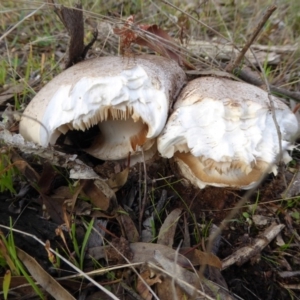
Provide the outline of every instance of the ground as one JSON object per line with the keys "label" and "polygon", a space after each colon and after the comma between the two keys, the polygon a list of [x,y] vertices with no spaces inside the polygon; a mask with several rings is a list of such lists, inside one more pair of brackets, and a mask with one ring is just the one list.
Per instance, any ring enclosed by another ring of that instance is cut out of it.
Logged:
{"label": "ground", "polygon": [[[52,276],[60,281],[63,287],[77,298],[94,299],[108,297],[79,276],[75,282],[65,276],[76,273],[66,262],[53,259],[39,241],[25,234],[33,235],[43,242],[50,241],[50,246],[87,274],[93,270],[107,271],[92,277],[120,299],[151,299],[147,289],[144,295],[136,272],[124,265],[130,262],[134,264],[141,260],[148,263],[136,269],[138,274],[148,271],[153,275],[144,277],[147,282],[162,299],[174,298],[172,286],[163,273],[148,265],[154,258],[148,256],[146,249],[152,249],[162,252],[167,258],[177,246],[193,262],[197,274],[204,274],[200,266],[206,263],[210,266],[204,273],[206,277],[228,289],[236,299],[299,299],[299,233],[300,226],[298,178],[298,154],[297,149],[292,152],[293,161],[279,171],[278,176],[269,175],[258,188],[252,191],[210,187],[201,190],[188,185],[170,161],[159,158],[146,165],[146,174],[142,164],[128,170],[122,166],[113,166],[80,153],[80,159],[103,175],[119,174],[113,179],[121,183],[114,196],[103,195],[91,182],[70,180],[68,168],[55,166],[35,154],[24,153],[22,149],[8,147],[5,142],[1,142],[0,189],[0,224],[19,230],[25,233],[13,233],[14,243],[9,238],[8,232],[4,227],[0,247],[0,276],[3,284],[9,271],[19,277],[12,277],[11,287],[19,287],[10,293],[8,299],[18,298],[29,293],[31,298],[37,297],[32,288],[19,288],[25,283],[12,266],[17,264],[11,249],[15,245],[36,259],[37,263]],[[92,41],[94,28],[98,28],[98,39],[87,53],[87,57],[114,55],[120,52],[119,37],[112,31],[123,26],[127,17],[134,14],[136,24],[155,24],[164,29],[181,48],[186,60],[199,71],[221,70],[235,57],[232,49],[225,48],[232,43],[243,48],[266,9],[273,2],[258,1],[254,3],[245,1],[175,1],[174,6],[165,1],[112,1],[105,4],[98,1],[83,1],[85,32],[85,45]],[[30,100],[49,80],[62,71],[69,38],[66,30],[52,9],[50,3],[6,0],[0,6],[2,17],[0,21],[2,35],[0,39],[0,104],[2,113],[9,103],[18,117]],[[276,1],[278,8],[265,23],[258,38],[253,44],[253,48],[270,85],[295,93],[295,97],[282,95],[289,105],[294,106],[293,100],[299,101],[299,67],[300,5],[297,0],[291,1]],[[246,246],[255,247],[257,239],[266,239],[263,232],[273,224],[285,226],[266,246],[257,249],[243,265],[234,264],[220,272],[221,261]],[[213,245],[209,258],[199,258],[207,250],[209,237],[213,235],[213,225],[223,228]],[[142,51],[152,52],[156,50],[133,44],[122,55],[132,57]],[[257,75],[262,73],[256,59],[252,58],[251,63],[244,62],[245,70],[251,69]],[[106,250],[99,241],[99,235],[93,235],[92,227],[105,236]],[[192,273],[183,272],[185,280],[196,287]],[[18,132],[17,116],[8,129],[13,134]],[[182,298],[189,294],[187,290],[183,293],[177,290],[177,296]],[[7,256],[13,257],[13,265],[7,263]],[[192,269],[180,261],[179,265],[190,271]],[[63,1],[64,6],[75,5],[70,1]],[[215,293],[210,294],[206,286],[207,295],[218,299]],[[199,76],[192,72],[187,74],[191,77]],[[94,260],[88,257],[93,252]],[[149,244],[138,244],[142,241]]]}

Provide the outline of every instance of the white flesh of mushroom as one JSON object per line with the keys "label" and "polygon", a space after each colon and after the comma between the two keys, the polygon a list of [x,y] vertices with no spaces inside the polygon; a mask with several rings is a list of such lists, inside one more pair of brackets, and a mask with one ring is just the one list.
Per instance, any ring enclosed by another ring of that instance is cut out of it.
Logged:
{"label": "white flesh of mushroom", "polygon": [[161,132],[168,116],[169,108],[186,80],[184,71],[174,61],[161,57],[149,55],[145,55],[132,58],[124,57],[107,57],[91,59],[77,64],[58,75],[43,88],[31,101],[25,111],[20,123],[20,132],[25,139],[32,141],[45,147],[56,142],[57,138],[62,134],[66,134],[68,130],[79,130],[84,131],[95,125],[99,126],[100,134],[93,142],[92,146],[85,151],[98,158],[105,160],[109,159],[114,160],[126,158],[131,151],[132,155],[142,147],[144,151],[154,147],[155,139]]}
{"label": "white flesh of mushroom", "polygon": [[[192,81],[184,88],[174,106],[174,112],[170,117],[164,130],[158,140],[158,149],[162,156],[169,158],[174,157],[183,176],[190,180],[192,184],[201,188],[210,185],[222,187],[228,186],[247,189],[251,187],[269,167],[273,163],[278,159],[279,149],[278,136],[272,116],[268,94],[260,88],[244,83],[223,78],[203,77]],[[295,116],[286,105],[276,98],[272,97],[275,108],[276,118],[280,128],[282,137],[283,160],[286,163],[291,159],[287,151],[291,146],[290,142],[297,131],[298,124]],[[271,170],[276,174],[276,164]]]}

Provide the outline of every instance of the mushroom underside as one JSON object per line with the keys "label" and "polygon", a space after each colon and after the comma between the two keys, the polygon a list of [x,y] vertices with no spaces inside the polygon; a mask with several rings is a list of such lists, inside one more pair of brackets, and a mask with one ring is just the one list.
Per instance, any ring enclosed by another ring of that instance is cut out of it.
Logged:
{"label": "mushroom underside", "polygon": [[207,185],[222,187],[227,186],[247,189],[251,188],[256,181],[266,172],[268,171],[269,163],[259,160],[253,161],[250,166],[241,161],[219,162],[203,157],[194,157],[191,153],[175,152],[174,158],[182,175],[194,185],[203,188]]}
{"label": "mushroom underside", "polygon": [[125,110],[117,109],[110,107],[101,109],[93,115],[87,116],[79,123],[78,120],[62,125],[56,129],[52,139],[52,142],[56,141],[59,135],[64,134],[67,136],[72,132],[72,137],[71,144],[78,143],[84,151],[97,158],[104,160],[117,160],[125,158],[130,154],[135,156],[142,148],[144,152],[148,150],[154,145],[154,139],[147,139],[148,130],[148,126],[134,110],[127,107]]}
{"label": "mushroom underside", "polygon": [[86,60],[71,67],[60,74],[43,87],[31,101],[24,112],[20,122],[20,133],[26,140],[31,141],[45,147],[56,144],[59,138],[60,145],[63,140],[66,146],[73,144],[68,135],[72,134],[76,144],[84,140],[83,146],[76,147],[102,160],[120,160],[127,159],[129,154],[133,157],[147,156],[147,151],[151,149],[153,155],[156,151],[156,138],[164,128],[168,115],[169,108],[181,89],[186,80],[185,74],[175,61],[157,56],[143,55],[127,61],[120,57],[105,57]]}

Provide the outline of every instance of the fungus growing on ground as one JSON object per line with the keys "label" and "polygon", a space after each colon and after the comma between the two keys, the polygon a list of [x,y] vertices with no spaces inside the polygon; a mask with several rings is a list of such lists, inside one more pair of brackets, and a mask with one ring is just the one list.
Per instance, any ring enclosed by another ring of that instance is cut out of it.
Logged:
{"label": "fungus growing on ground", "polygon": [[[174,111],[170,117],[164,130],[158,140],[158,149],[162,156],[169,158],[174,157],[182,176],[186,178],[194,185],[203,188],[207,185],[222,187],[226,186],[246,189],[251,188],[264,172],[268,171],[270,164],[278,162],[280,149],[278,135],[272,115],[268,94],[260,88],[244,83],[223,78],[203,77],[191,81],[182,91],[174,107]],[[278,99],[272,96],[277,121],[281,131],[281,140],[283,160],[286,164],[291,159],[287,151],[291,146],[291,142],[299,127],[295,116],[285,104]],[[277,167],[275,164],[271,170],[276,174]]]}
{"label": "fungus growing on ground", "polygon": [[96,157],[103,160],[117,160],[127,158],[129,153],[133,156],[138,154],[140,147],[146,152],[156,152],[155,138],[161,133],[167,119],[169,108],[185,82],[186,78],[184,71],[173,61],[169,59],[152,55],[142,55],[134,57],[106,57],[90,59],[79,63],[61,73],[51,81],[34,97],[25,110],[20,123],[20,133],[25,139],[46,147],[50,144],[55,144],[59,136],[70,131],[94,131],[90,144],[83,150]]}

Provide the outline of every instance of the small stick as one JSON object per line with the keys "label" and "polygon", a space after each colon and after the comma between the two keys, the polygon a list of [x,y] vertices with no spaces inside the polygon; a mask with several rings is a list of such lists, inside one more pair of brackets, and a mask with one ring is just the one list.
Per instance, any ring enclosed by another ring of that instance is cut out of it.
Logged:
{"label": "small stick", "polygon": [[286,225],[280,224],[278,225],[275,223],[269,226],[260,236],[256,238],[252,244],[250,245],[245,246],[239,249],[224,259],[222,261],[222,270],[223,270],[234,264],[236,264],[239,266],[243,264],[249,260],[256,255],[262,252],[263,249],[282,231],[285,226]]}
{"label": "small stick", "polygon": [[232,72],[241,62],[244,57],[245,54],[248,50],[251,45],[257,37],[260,32],[265,24],[266,22],[274,11],[277,9],[277,6],[273,5],[272,6],[268,8],[266,12],[263,16],[260,22],[259,22],[250,38],[246,43],[245,45],[235,60],[231,63],[229,63],[225,69],[227,72],[232,73]]}
{"label": "small stick", "polygon": [[[144,152],[142,148],[141,149],[142,156],[143,160],[144,174],[144,195],[141,203],[140,204],[139,222],[139,230],[140,236],[142,233],[142,220],[146,206],[147,196],[148,191],[147,190],[147,170],[145,160]],[[140,177],[140,181],[141,183],[141,179]],[[141,194],[141,190],[140,188],[140,192]]]}

